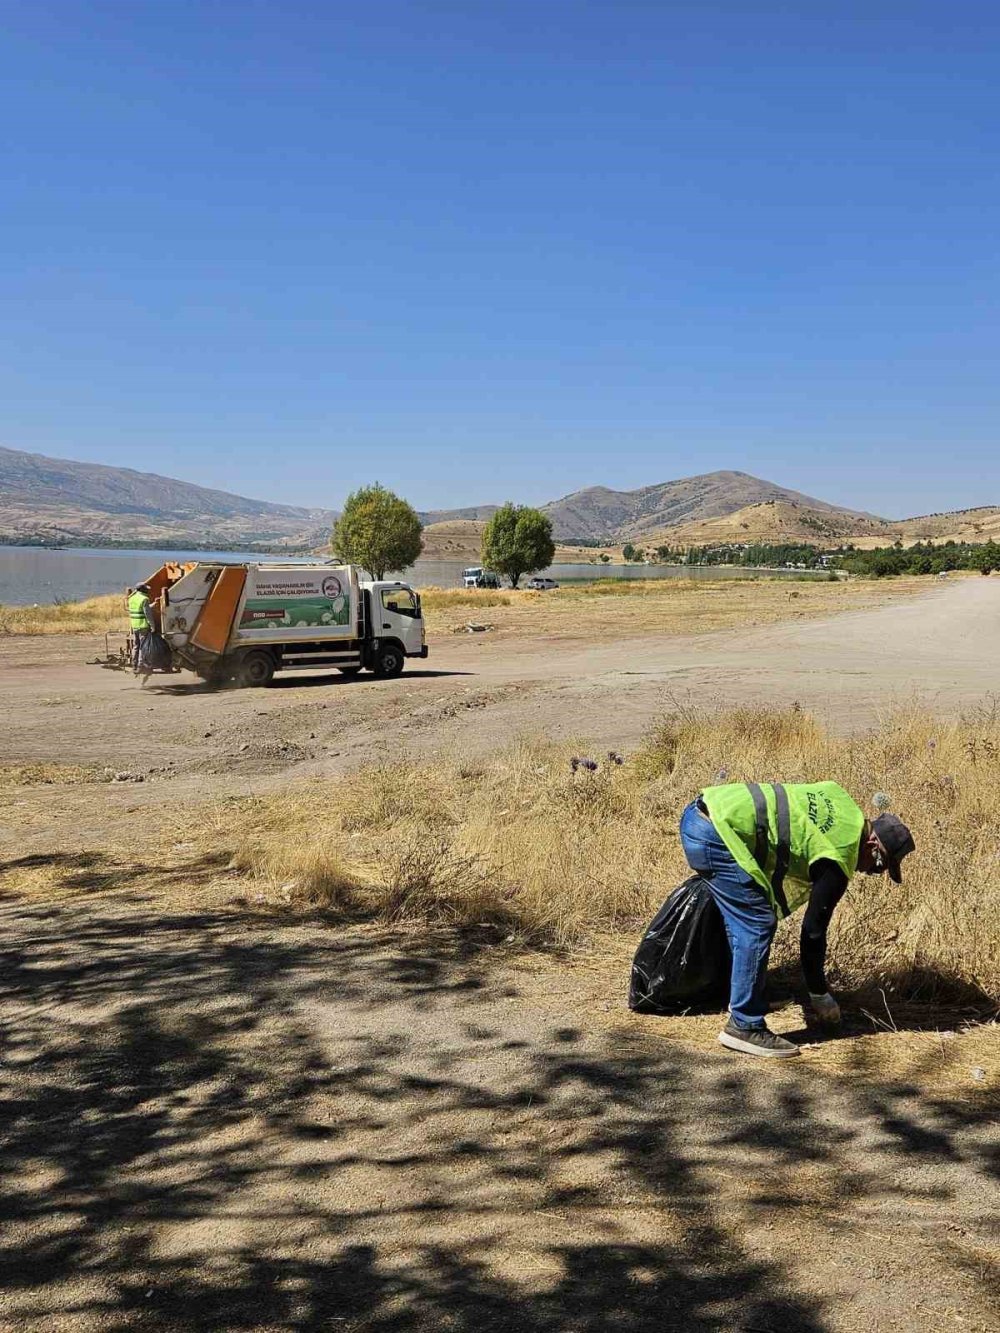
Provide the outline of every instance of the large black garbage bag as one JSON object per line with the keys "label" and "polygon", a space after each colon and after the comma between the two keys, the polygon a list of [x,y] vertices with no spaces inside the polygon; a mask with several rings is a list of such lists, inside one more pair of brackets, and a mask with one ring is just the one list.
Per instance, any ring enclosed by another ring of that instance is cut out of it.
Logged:
{"label": "large black garbage bag", "polygon": [[168,670],[172,664],[172,654],[170,646],[160,634],[151,630],[147,635],[143,644],[141,656],[143,667],[147,670]]}
{"label": "large black garbage bag", "polygon": [[668,1014],[695,1009],[719,1007],[728,997],[732,964],[731,952],[720,912],[705,882],[695,874],[673,891],[650,924],[637,950],[632,965],[629,994],[629,1008],[640,1013]]}

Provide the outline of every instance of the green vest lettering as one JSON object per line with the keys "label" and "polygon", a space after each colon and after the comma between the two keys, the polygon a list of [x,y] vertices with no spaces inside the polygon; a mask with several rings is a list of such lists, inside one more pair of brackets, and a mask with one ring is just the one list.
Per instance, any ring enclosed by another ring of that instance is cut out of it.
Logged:
{"label": "green vest lettering", "polygon": [[[793,912],[808,896],[810,888],[809,869],[817,860],[831,860],[840,867],[849,880],[856,872],[860,843],[865,821],[864,814],[847,792],[835,782],[785,784],[789,805],[790,827],[790,852],[784,892],[789,912]],[[753,798],[746,784],[728,784],[706,788],[701,795],[715,828],[735,860],[765,892],[779,914],[783,914],[770,887],[776,861],[777,839],[774,786],[761,783],[767,806],[768,820],[768,844],[764,866],[759,865],[754,856],[756,828]]]}
{"label": "green vest lettering", "polygon": [[149,624],[144,610],[149,603],[149,598],[144,593],[133,592],[127,602],[131,630],[148,630]]}

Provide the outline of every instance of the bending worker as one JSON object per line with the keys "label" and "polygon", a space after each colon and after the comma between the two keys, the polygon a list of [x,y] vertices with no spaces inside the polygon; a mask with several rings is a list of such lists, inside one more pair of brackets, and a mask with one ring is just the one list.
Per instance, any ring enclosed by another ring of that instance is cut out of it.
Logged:
{"label": "bending worker", "polygon": [[801,962],[812,1008],[819,1021],[832,1025],[840,1022],[840,1007],[828,991],[824,971],[828,924],[854,873],[887,874],[897,884],[901,882],[900,861],[915,848],[909,829],[894,815],[884,814],[870,822],[845,790],[832,781],[800,784],[730,784],[706,788],[681,816],[680,835],[689,866],[703,878],[721,912],[733,957],[729,1018],[718,1039],[725,1047],[752,1055],[783,1057],[799,1055],[798,1047],[770,1031],[766,1025],[765,979],[769,954],[779,915],[787,916],[808,898],[801,936]]}
{"label": "bending worker", "polygon": [[142,659],[142,652],[147,636],[151,630],[156,629],[149,597],[149,586],[140,583],[127,599],[127,604],[132,640],[132,662],[133,672],[137,674],[140,670]]}

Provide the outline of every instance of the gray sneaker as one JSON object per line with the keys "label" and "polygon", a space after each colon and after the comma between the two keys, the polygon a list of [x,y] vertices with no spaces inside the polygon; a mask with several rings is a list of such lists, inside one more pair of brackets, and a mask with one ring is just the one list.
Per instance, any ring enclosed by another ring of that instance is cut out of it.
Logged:
{"label": "gray sneaker", "polygon": [[798,1056],[800,1052],[799,1047],[776,1034],[772,1033],[765,1025],[759,1028],[747,1028],[738,1026],[730,1019],[718,1037],[719,1043],[728,1048],[745,1054],[775,1058],[786,1058]]}

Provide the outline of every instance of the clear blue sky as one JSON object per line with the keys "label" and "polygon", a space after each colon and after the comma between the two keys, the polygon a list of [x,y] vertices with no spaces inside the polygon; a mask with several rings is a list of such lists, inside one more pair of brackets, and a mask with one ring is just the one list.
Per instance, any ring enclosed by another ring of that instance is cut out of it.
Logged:
{"label": "clear blue sky", "polygon": [[592,483],[627,488],[717,468],[741,468],[833,501],[894,515],[1000,501],[1000,4],[989,2],[672,0],[340,0],[0,0],[0,114],[5,125],[0,216],[0,443],[60,456],[140,467],[264,498],[336,506],[353,486],[377,477],[423,507],[502,500],[543,501]]}

